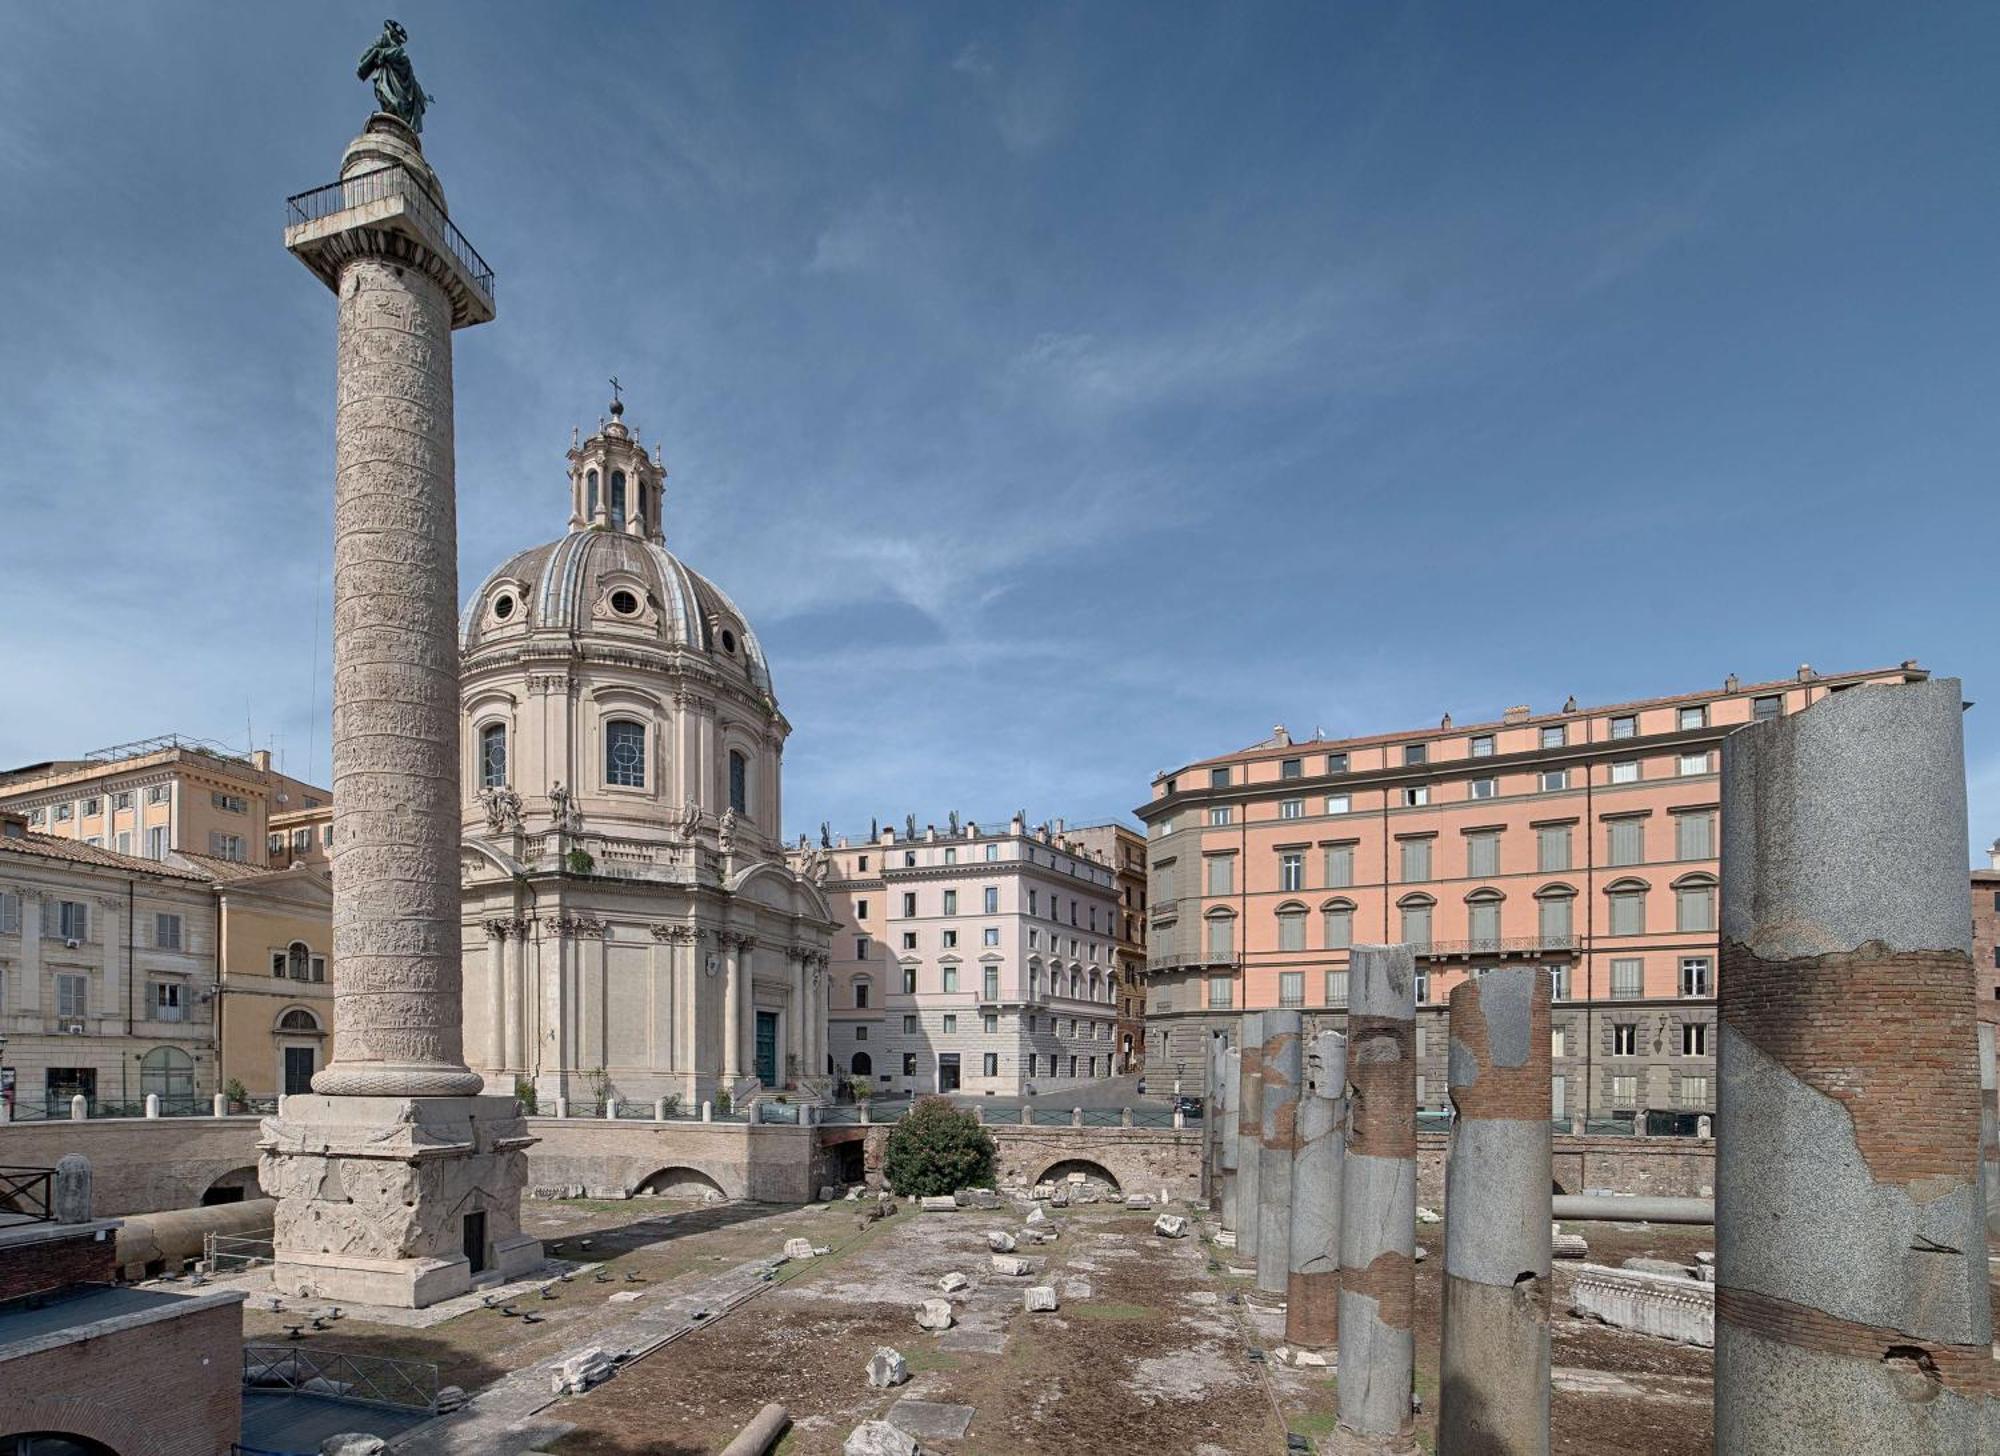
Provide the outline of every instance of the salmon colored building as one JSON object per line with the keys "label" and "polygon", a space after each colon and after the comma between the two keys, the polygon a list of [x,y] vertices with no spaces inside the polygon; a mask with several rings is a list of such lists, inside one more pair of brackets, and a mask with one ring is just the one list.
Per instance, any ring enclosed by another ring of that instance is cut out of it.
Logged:
{"label": "salmon colored building", "polygon": [[1832,692],[1929,677],[1914,661],[1889,669],[1824,676],[1805,666],[1788,679],[1746,685],[1732,676],[1717,689],[1544,714],[1513,707],[1496,721],[1297,743],[1281,728],[1263,743],[1159,775],[1139,815],[1149,830],[1148,1068],[1200,1082],[1210,1036],[1230,1034],[1241,1011],[1294,1007],[1338,1027],[1344,1020],[1348,951],[1356,943],[1409,941],[1419,946],[1419,1105],[1434,1112],[1446,1106],[1446,998],[1460,979],[1506,963],[1542,965],[1553,983],[1553,1117],[1630,1120],[1644,1112],[1681,1114],[1680,1123],[1714,1109],[1720,762],[1723,739],[1736,726],[1800,711]]}

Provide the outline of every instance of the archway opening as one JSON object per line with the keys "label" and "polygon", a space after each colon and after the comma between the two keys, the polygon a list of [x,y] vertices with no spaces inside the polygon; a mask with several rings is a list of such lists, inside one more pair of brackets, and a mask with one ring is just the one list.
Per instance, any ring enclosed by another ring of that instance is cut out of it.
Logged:
{"label": "archway opening", "polygon": [[850,1062],[850,1074],[860,1076],[872,1075],[872,1060],[869,1053],[857,1051],[853,1055]]}
{"label": "archway opening", "polygon": [[255,1166],[244,1166],[230,1171],[215,1179],[201,1195],[200,1204],[204,1206],[237,1203],[266,1196],[262,1189]]}
{"label": "archway opening", "polygon": [[1122,1191],[1119,1181],[1111,1171],[1099,1163],[1084,1159],[1065,1159],[1054,1163],[1042,1171],[1036,1179],[1036,1183],[1070,1183],[1073,1192],[1078,1188],[1087,1189],[1099,1195]]}
{"label": "archway opening", "polygon": [[693,1200],[711,1204],[726,1201],[727,1195],[716,1180],[698,1169],[686,1166],[673,1166],[656,1171],[638,1183],[633,1190],[633,1196]]}
{"label": "archway opening", "polygon": [[0,1456],[120,1456],[113,1448],[99,1441],[73,1434],[44,1431],[0,1436]]}

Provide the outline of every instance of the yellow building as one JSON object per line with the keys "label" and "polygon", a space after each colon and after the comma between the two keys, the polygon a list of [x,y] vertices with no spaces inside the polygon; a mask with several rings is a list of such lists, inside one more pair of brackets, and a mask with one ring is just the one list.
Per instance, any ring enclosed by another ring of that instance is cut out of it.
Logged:
{"label": "yellow building", "polygon": [[51,760],[0,773],[0,809],[22,813],[31,832],[72,840],[139,858],[161,861],[176,850],[247,863],[265,863],[272,816],[287,816],[330,805],[331,792],[272,770],[269,751],[238,755],[218,746],[171,735],[100,750],[79,759]]}
{"label": "yellow building", "polygon": [[264,869],[206,855],[178,854],[172,860],[207,877],[216,900],[218,931],[215,1026],[220,1072],[219,1091],[254,1103],[310,1090],[311,1076],[333,1056],[333,988],[330,875],[303,862],[284,869]]}
{"label": "yellow building", "polygon": [[271,869],[287,869],[300,865],[330,874],[333,826],[331,803],[321,802],[308,807],[270,814],[269,818],[266,863]]}

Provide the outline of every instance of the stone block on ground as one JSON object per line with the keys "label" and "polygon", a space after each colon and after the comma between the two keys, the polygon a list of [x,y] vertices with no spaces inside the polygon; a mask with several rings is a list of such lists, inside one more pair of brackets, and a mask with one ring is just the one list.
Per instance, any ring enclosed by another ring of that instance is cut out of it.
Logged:
{"label": "stone block on ground", "polygon": [[1421,1224],[1435,1224],[1442,1221],[1442,1215],[1427,1207],[1419,1205],[1415,1212],[1416,1221]]}
{"label": "stone block on ground", "polygon": [[876,1388],[889,1388],[901,1385],[909,1379],[908,1363],[900,1352],[890,1347],[878,1347],[868,1361],[866,1369],[868,1384]]}
{"label": "stone block on ground", "polygon": [[946,1330],[952,1326],[954,1315],[949,1301],[942,1299],[926,1299],[920,1303],[915,1313],[916,1322],[920,1328],[931,1330]]}
{"label": "stone block on ground", "polygon": [[1030,1211],[1025,1220],[1026,1226],[1037,1227],[1048,1224],[1048,1216],[1045,1209],[1039,1205]]}
{"label": "stone block on ground", "polygon": [[1624,1259],[1620,1265],[1624,1269],[1676,1278],[1693,1278],[1695,1273],[1691,1267],[1675,1261],[1639,1256]]}
{"label": "stone block on ground", "polygon": [[319,1456],[378,1456],[387,1450],[387,1443],[383,1438],[367,1433],[342,1433],[327,1438],[318,1448]]}
{"label": "stone block on ground", "polygon": [[818,1190],[818,1202],[831,1202],[839,1200],[842,1196],[840,1188],[835,1185],[822,1185]]}
{"label": "stone block on ground", "polygon": [[805,1260],[814,1257],[814,1249],[810,1241],[804,1238],[791,1238],[785,1243],[783,1251],[788,1260]]}
{"label": "stone block on ground", "polygon": [[1014,1235],[1002,1230],[991,1230],[986,1235],[989,1248],[992,1252],[1012,1253],[1018,1245]]}
{"label": "stone block on ground", "polygon": [[885,1421],[873,1420],[862,1423],[852,1431],[842,1446],[843,1456],[922,1456],[921,1448],[914,1438]]}
{"label": "stone block on ground", "polygon": [[609,1352],[600,1348],[592,1347],[567,1357],[556,1366],[551,1378],[553,1394],[580,1394],[612,1373],[615,1363]]}
{"label": "stone block on ground", "polygon": [[995,1274],[1010,1277],[1022,1277],[1030,1273],[1031,1265],[1027,1259],[1012,1255],[994,1254],[990,1256],[990,1265]]}
{"label": "stone block on ground", "polygon": [[1155,1234],[1161,1237],[1177,1239],[1185,1237],[1187,1233],[1187,1220],[1184,1216],[1162,1213],[1155,1221],[1153,1226]]}
{"label": "stone block on ground", "polygon": [[1150,1195],[1144,1194],[1133,1194],[1125,1197],[1123,1206],[1132,1211],[1151,1211],[1154,1207],[1154,1201]]}
{"label": "stone block on ground", "polygon": [[1566,1260],[1582,1260],[1588,1258],[1588,1243],[1581,1235],[1558,1233],[1552,1237],[1552,1255],[1555,1259]]}
{"label": "stone block on ground", "polygon": [[895,1402],[887,1413],[887,1421],[900,1430],[920,1440],[963,1440],[976,1413],[973,1406],[920,1400],[906,1397]]}
{"label": "stone block on ground", "polygon": [[1034,1286],[1024,1292],[1023,1307],[1026,1312],[1053,1312],[1059,1308],[1056,1290],[1050,1286]]}
{"label": "stone block on ground", "polygon": [[1607,1324],[1683,1343],[1713,1348],[1715,1285],[1679,1275],[1671,1276],[1586,1264],[1579,1268],[1571,1293],[1571,1310],[1573,1314],[1597,1318]]}
{"label": "stone block on ground", "polygon": [[1310,1350],[1294,1350],[1291,1362],[1296,1366],[1302,1367],[1325,1368],[1329,1363],[1327,1357],[1322,1353]]}
{"label": "stone block on ground", "polygon": [[941,1195],[923,1198],[920,1203],[921,1210],[925,1212],[955,1212],[959,1206],[952,1195]]}
{"label": "stone block on ground", "polygon": [[962,1273],[954,1271],[947,1273],[940,1278],[938,1287],[940,1291],[948,1295],[962,1291],[969,1287],[970,1282],[967,1276]]}

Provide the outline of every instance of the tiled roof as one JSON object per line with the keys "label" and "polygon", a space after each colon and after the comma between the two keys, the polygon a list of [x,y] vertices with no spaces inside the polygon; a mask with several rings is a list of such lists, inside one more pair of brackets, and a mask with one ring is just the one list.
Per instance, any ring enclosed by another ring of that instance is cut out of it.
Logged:
{"label": "tiled roof", "polygon": [[167,878],[203,882],[208,876],[157,861],[119,853],[72,839],[29,832],[24,834],[0,836],[0,852],[45,860],[67,862],[128,872],[142,873]]}
{"label": "tiled roof", "polygon": [[270,868],[216,856],[183,850],[175,851],[176,857],[189,863],[190,870],[200,879],[228,882],[271,874]]}
{"label": "tiled roof", "polygon": [[1344,738],[1295,739],[1286,744],[1268,738],[1241,750],[1191,761],[1177,769],[1155,775],[1154,782],[1184,771],[1263,757],[1286,757],[1305,751],[1341,750],[1406,742],[1419,742],[1509,728],[1527,727],[1610,714],[1621,714],[1686,702],[1746,697],[1805,687],[1822,687],[1864,679],[1889,677],[1901,673],[1929,676],[1928,671],[1908,661],[1894,667],[1815,675],[1808,679],[1793,677],[1712,689],[1685,692],[1614,703],[1535,713],[1512,720],[1506,718],[1423,727]]}

